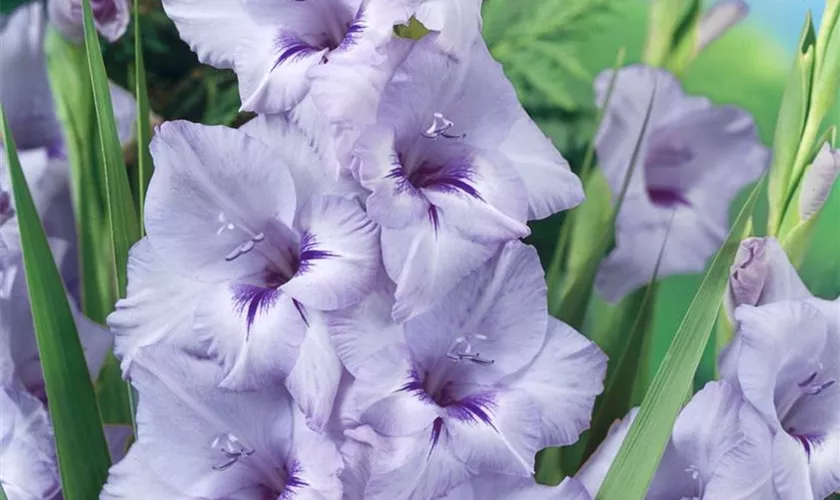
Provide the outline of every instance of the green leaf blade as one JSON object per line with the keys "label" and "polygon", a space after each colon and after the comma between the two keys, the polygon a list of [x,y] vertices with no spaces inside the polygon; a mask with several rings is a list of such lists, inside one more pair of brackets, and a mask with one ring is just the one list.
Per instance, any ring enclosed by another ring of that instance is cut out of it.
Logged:
{"label": "green leaf blade", "polygon": [[764,181],[764,177],[755,187],[734,223],[725,242],[716,255],[705,278],[679,328],[641,406],[639,414],[631,428],[596,497],[599,500],[642,500],[657,468],[686,395],[691,387],[694,376],[719,311],[725,287],[729,276],[729,268],[740,242],[747,234],[753,208]]}
{"label": "green leaf blade", "polygon": [[88,500],[97,497],[107,477],[110,459],[99,415],[96,399],[83,352],[65,290],[20,164],[9,126],[1,109],[0,117],[19,224],[25,275],[35,328],[36,341],[42,365],[51,418],[53,425],[64,498],[68,500]]}
{"label": "green leaf blade", "polygon": [[130,247],[141,237],[137,214],[134,208],[128,177],[116,126],[107,77],[98,37],[93,21],[90,0],[83,0],[84,34],[86,51],[92,84],[98,129],[101,143],[103,175],[106,186],[106,205],[109,218],[118,287],[120,296],[124,296],[126,288],[126,267]]}
{"label": "green leaf blade", "polygon": [[143,219],[146,191],[151,178],[153,164],[149,148],[151,137],[150,110],[149,104],[142,43],[141,38],[139,0],[134,0],[134,11],[135,77],[135,94],[137,109],[137,121],[136,125],[138,154],[137,159],[137,195],[139,224],[141,233],[144,233]]}

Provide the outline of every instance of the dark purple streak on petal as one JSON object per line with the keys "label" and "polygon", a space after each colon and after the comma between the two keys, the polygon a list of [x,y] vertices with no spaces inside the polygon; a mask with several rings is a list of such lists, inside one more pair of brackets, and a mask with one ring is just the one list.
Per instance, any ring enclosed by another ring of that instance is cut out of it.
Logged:
{"label": "dark purple streak on petal", "polygon": [[280,65],[286,62],[290,62],[308,55],[318,50],[308,44],[295,35],[287,32],[281,32],[274,41],[275,51],[278,55],[270,71],[272,71]]}
{"label": "dark purple streak on petal", "polygon": [[367,23],[364,18],[364,11],[360,10],[353,22],[348,28],[343,39],[338,46],[334,50],[334,52],[346,51],[355,46],[367,27]]}
{"label": "dark purple streak on petal", "polygon": [[241,315],[245,314],[246,318],[247,332],[249,333],[258,314],[266,312],[275,304],[281,293],[278,289],[269,288],[252,285],[234,285],[233,290],[236,312]]}
{"label": "dark purple streak on petal", "polygon": [[290,464],[286,464],[283,469],[283,473],[285,476],[285,485],[283,491],[277,499],[278,500],[290,500],[295,498],[297,489],[304,488],[310,485],[307,482],[301,479],[301,475],[302,469],[299,462],[294,461]]}
{"label": "dark purple streak on petal", "polygon": [[423,188],[451,194],[463,193],[480,201],[484,201],[480,193],[470,182],[474,180],[475,170],[470,157],[460,157],[451,162],[441,166],[425,163],[411,173],[408,180],[417,188]]}
{"label": "dark purple streak on petal", "polygon": [[494,409],[496,404],[491,392],[484,394],[472,395],[455,402],[447,406],[447,410],[450,416],[464,422],[469,422],[476,423],[480,421],[489,426],[498,432],[492,421],[490,414],[488,413]]}
{"label": "dark purple streak on petal", "polygon": [[429,452],[427,458],[429,461],[431,454],[438,442],[443,429],[443,420],[441,417],[437,417],[433,422],[430,441],[431,441],[430,446]]}
{"label": "dark purple streak on petal", "polygon": [[305,230],[301,236],[299,257],[298,258],[298,265],[296,274],[302,274],[308,271],[312,265],[313,261],[339,257],[339,255],[332,252],[318,249],[317,247],[319,243],[314,235]]}

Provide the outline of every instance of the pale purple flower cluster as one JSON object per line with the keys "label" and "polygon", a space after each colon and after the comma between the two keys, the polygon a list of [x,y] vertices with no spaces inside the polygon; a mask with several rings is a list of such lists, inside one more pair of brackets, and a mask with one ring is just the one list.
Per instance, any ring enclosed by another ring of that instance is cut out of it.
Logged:
{"label": "pale purple flower cluster", "polygon": [[[479,1],[306,0],[297,2],[165,0],[163,6],[203,61],[237,71],[244,107],[261,114],[240,129],[171,121],[157,128],[151,147],[155,170],[144,206],[147,236],[130,250],[127,295],[108,319],[124,374],[138,390],[138,437],[124,460],[114,466],[101,498],[268,499],[394,499],[465,498],[498,481],[499,488],[538,488],[533,479],[535,454],[544,447],[572,444],[589,424],[595,397],[601,392],[606,360],[597,346],[547,313],[545,279],[535,251],[518,240],[530,233],[526,221],[554,214],[582,202],[582,186],[561,156],[520,106],[514,91],[480,37]],[[418,40],[396,37],[393,27],[415,17],[433,31]],[[565,499],[585,490],[571,478],[558,491]]]}

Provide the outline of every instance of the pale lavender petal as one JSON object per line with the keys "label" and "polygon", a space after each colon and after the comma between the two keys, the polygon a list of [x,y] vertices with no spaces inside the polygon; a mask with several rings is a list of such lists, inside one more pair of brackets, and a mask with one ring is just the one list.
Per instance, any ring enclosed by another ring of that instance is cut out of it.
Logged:
{"label": "pale lavender petal", "polygon": [[[770,430],[759,414],[743,400],[738,390],[725,382],[710,382],[704,389],[697,393],[681,412],[674,426],[671,451],[680,457],[680,463],[687,464],[683,484],[690,485],[690,489],[677,492],[676,496],[691,496],[701,492],[709,498],[774,498],[771,452],[772,438]],[[653,483],[675,484],[673,472],[662,470],[656,476]],[[663,491],[662,486],[654,485],[650,490]],[[672,495],[652,498],[676,498]],[[664,460],[674,460],[665,453]]]}
{"label": "pale lavender petal", "polygon": [[369,218],[357,201],[337,196],[326,196],[314,195],[298,214],[297,227],[302,231],[297,255],[298,265],[296,273],[280,289],[305,305],[320,310],[333,310],[346,307],[358,302],[372,291],[377,282],[377,278],[381,265],[378,228]]}
{"label": "pale lavender petal", "polygon": [[301,304],[278,289],[242,283],[222,283],[208,288],[201,296],[194,317],[194,333],[197,341],[207,346],[207,352],[220,361],[226,373],[221,386],[231,389],[244,390],[279,384],[291,373],[308,329],[310,317]]}
{"label": "pale lavender petal", "polygon": [[174,22],[182,38],[198,56],[201,62],[221,68],[234,68],[234,52],[241,37],[246,37],[258,29],[257,24],[246,11],[241,0],[163,0],[162,4],[167,16]]}
{"label": "pale lavender petal", "polygon": [[509,385],[527,392],[536,405],[541,419],[541,432],[540,447],[563,446],[574,443],[582,432],[588,429],[595,399],[603,390],[603,382],[606,372],[606,357],[597,345],[587,339],[566,324],[551,318],[545,343],[533,363],[508,380]]}
{"label": "pale lavender petal", "polygon": [[552,143],[523,111],[523,115],[512,127],[510,133],[505,141],[500,147],[500,151],[508,158],[517,169],[528,194],[528,220],[542,219],[555,213],[575,207],[585,200],[581,180],[571,171],[567,161],[560,154]]}
{"label": "pale lavender petal", "polygon": [[[287,167],[278,160],[274,149],[240,131],[219,126],[213,127],[181,122],[168,122],[159,127],[150,145],[156,168],[146,197],[145,218],[149,241],[161,257],[185,275],[204,281],[245,276],[266,271],[289,273],[287,257],[288,231],[295,214],[296,199],[293,181]],[[256,244],[268,247],[264,252],[251,251]]]}
{"label": "pale lavender petal", "polygon": [[399,388],[389,395],[370,406],[361,417],[363,423],[369,425],[372,429],[380,434],[388,436],[410,436],[425,430],[433,434],[433,423],[441,416],[441,411],[434,400],[426,393],[421,380],[416,372],[412,370],[399,375]]}
{"label": "pale lavender petal", "polygon": [[275,148],[287,165],[294,182],[299,211],[314,194],[325,195],[332,194],[350,197],[361,197],[363,191],[356,181],[347,175],[337,175],[339,168],[332,141],[331,133],[320,124],[309,131],[282,114],[260,115],[238,129],[258,139]]}
{"label": "pale lavender petal", "polygon": [[816,498],[821,498],[829,496],[833,492],[840,490],[840,432],[836,431],[828,436],[820,443],[812,449],[809,458],[810,480]]}
{"label": "pale lavender petal", "polygon": [[801,443],[783,432],[776,435],[773,444],[772,457],[773,461],[772,468],[774,484],[780,498],[786,500],[818,498],[814,493],[810,480],[808,468],[808,459],[806,451],[802,448]]}
{"label": "pale lavender petal", "polygon": [[370,217],[379,224],[389,228],[400,229],[418,221],[422,221],[427,217],[431,207],[428,201],[406,176],[395,148],[395,131],[385,126],[373,126],[366,129],[356,143],[354,153],[360,164],[358,178],[362,186],[371,191],[366,201],[366,210]]}
{"label": "pale lavender petal", "polygon": [[497,253],[501,245],[473,241],[463,237],[456,231],[445,226],[446,219],[435,212],[435,218],[426,223],[397,230],[381,227],[383,262],[389,277],[397,283],[396,302],[393,310],[394,318],[403,321],[430,309],[444,294],[453,288],[465,277]]}
{"label": "pale lavender petal", "polygon": [[134,245],[130,251],[127,267],[128,285],[126,297],[117,302],[115,311],[108,316],[107,323],[114,335],[114,352],[121,361],[121,367],[124,374],[129,374],[135,355],[145,347],[163,342],[193,350],[197,347],[192,325],[195,310],[204,289],[202,284],[182,276],[165,264],[151,246],[147,237]]}
{"label": "pale lavender petal", "polygon": [[45,407],[37,399],[25,392],[3,387],[0,391],[0,440],[3,444],[0,454],[0,482],[7,495],[11,498],[53,500],[59,495],[60,485],[53,433]]}
{"label": "pale lavender petal", "polygon": [[[307,425],[316,432],[322,432],[327,424],[333,411],[333,404],[338,390],[342,372],[342,365],[331,344],[324,321],[319,313],[308,312],[306,333],[297,350],[297,357],[286,381],[285,385],[306,418]],[[283,355],[277,352],[268,354],[277,358]],[[273,325],[274,328],[285,323],[278,322]]]}
{"label": "pale lavender petal", "polygon": [[132,380],[140,395],[137,413],[138,435],[125,460],[146,466],[140,471],[127,471],[118,463],[104,492],[125,490],[121,482],[147,477],[151,484],[162,483],[169,489],[189,498],[213,498],[236,497],[235,492],[258,487],[279,497],[285,486],[276,471],[286,467],[292,440],[293,418],[288,395],[279,387],[253,392],[235,392],[218,389],[223,373],[214,361],[191,357],[179,351],[163,347],[149,347],[137,358]]}
{"label": "pale lavender petal", "polygon": [[235,63],[234,68],[239,78],[240,95],[242,100],[241,110],[269,113],[288,111],[304,98],[309,89],[308,70],[321,62],[328,49],[312,45],[292,32],[268,32],[252,35],[255,39],[253,43],[247,44],[240,42],[235,51]]}
{"label": "pale lavender petal", "polygon": [[475,371],[476,383],[490,384],[527,366],[539,352],[546,336],[547,320],[546,290],[543,271],[535,250],[518,242],[512,242],[505,245],[498,255],[462,281],[430,310],[408,322],[406,326],[405,341],[411,350],[420,370],[432,370],[442,360],[462,354],[475,354],[488,361],[492,360],[492,364]]}
{"label": "pale lavender petal", "polygon": [[440,497],[467,480],[476,473],[454,456],[453,449],[447,436],[441,436],[438,446],[431,446],[429,434],[422,432],[414,436],[400,437],[382,437],[368,427],[364,426],[346,431],[348,439],[342,449],[345,457],[351,456],[355,459],[349,466],[357,476],[356,483],[364,482],[363,496],[354,497],[375,500],[421,500]]}
{"label": "pale lavender petal", "polygon": [[387,346],[404,342],[403,329],[392,321],[391,312],[394,303],[393,294],[393,285],[385,278],[380,277],[380,284],[376,291],[355,306],[326,315],[328,330],[335,349],[343,364],[352,375],[359,376],[365,366],[370,364],[370,358]]}
{"label": "pale lavender petal", "polygon": [[473,395],[447,408],[447,417],[445,425],[453,446],[455,455],[470,466],[484,470],[513,475],[530,476],[534,471],[534,459],[536,452],[540,449],[539,412],[527,394],[521,391],[500,391]]}
{"label": "pale lavender petal", "polygon": [[284,499],[308,499],[339,500],[343,498],[343,486],[339,478],[344,465],[335,443],[326,435],[314,431],[305,423],[306,419],[301,412],[295,411],[295,418],[292,444],[284,469],[287,476],[285,480],[285,489],[278,498]]}
{"label": "pale lavender petal", "polygon": [[439,47],[456,57],[464,57],[475,40],[481,37],[481,0],[458,0],[454,1],[440,0],[421,0],[414,15],[425,27],[439,33],[436,42]]}
{"label": "pale lavender petal", "polygon": [[[807,405],[814,398],[830,397],[834,391],[827,391],[823,394],[810,394],[826,382],[820,358],[827,344],[828,326],[824,315],[815,307],[804,301],[775,302],[761,307],[742,305],[736,311],[735,318],[739,325],[736,335],[741,342],[739,351],[726,352],[724,356],[738,355],[737,363],[725,363],[736,368],[732,373],[724,373],[728,380],[740,387],[745,397],[762,415],[774,431],[787,431],[793,433],[820,430],[816,428],[804,429],[790,428],[789,417],[794,417],[800,405]],[[828,424],[832,418],[825,414],[823,422]],[[791,332],[798,332],[797,337],[791,337]]]}

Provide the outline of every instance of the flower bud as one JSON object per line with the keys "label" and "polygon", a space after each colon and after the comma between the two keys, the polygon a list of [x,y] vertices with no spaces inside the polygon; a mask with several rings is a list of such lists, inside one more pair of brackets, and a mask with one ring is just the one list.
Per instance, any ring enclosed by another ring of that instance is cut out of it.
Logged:
{"label": "flower bud", "polygon": [[810,293],[801,280],[777,239],[753,237],[742,241],[730,270],[730,276],[728,288],[724,298],[726,310],[731,321],[734,317],[734,310],[741,305],[758,306],[783,300],[793,300],[809,297]]}
{"label": "flower bud", "polygon": [[830,143],[825,143],[810,166],[805,173],[803,178],[799,202],[799,209],[802,220],[808,220],[821,209],[829,195],[840,171],[840,150],[831,148]]}

